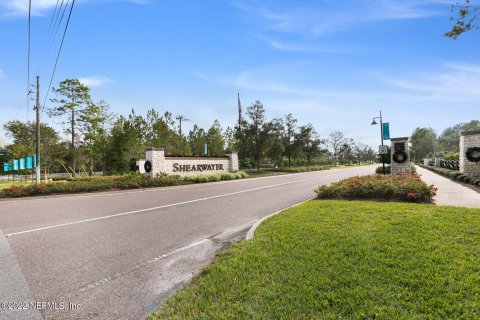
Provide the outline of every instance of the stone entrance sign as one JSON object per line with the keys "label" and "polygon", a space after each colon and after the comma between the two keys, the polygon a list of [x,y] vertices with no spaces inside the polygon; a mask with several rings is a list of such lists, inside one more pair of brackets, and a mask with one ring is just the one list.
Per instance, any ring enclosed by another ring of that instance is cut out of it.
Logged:
{"label": "stone entrance sign", "polygon": [[228,154],[224,157],[174,157],[166,156],[163,148],[150,148],[146,150],[146,159],[137,161],[140,173],[144,174],[148,177],[154,177],[159,173],[165,173],[171,175],[192,175],[207,174],[238,171],[239,169],[237,153]]}
{"label": "stone entrance sign", "polygon": [[392,144],[391,149],[391,175],[403,174],[407,174],[411,172],[410,151],[408,142],[410,138],[406,137],[399,138],[390,138]]}
{"label": "stone entrance sign", "polygon": [[476,130],[474,131],[467,131],[461,132],[460,137],[460,163],[459,168],[461,173],[467,176],[471,177],[480,176],[480,130]]}

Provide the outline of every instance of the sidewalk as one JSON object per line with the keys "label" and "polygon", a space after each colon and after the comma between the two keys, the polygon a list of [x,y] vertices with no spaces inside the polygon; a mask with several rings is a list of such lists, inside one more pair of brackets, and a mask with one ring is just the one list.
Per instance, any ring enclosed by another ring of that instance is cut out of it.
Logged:
{"label": "sidewalk", "polygon": [[479,193],[460,184],[426,169],[416,166],[417,173],[421,175],[422,180],[425,181],[428,185],[432,184],[438,187],[437,194],[434,198],[436,204],[440,205],[457,206],[475,208],[480,208],[480,193]]}

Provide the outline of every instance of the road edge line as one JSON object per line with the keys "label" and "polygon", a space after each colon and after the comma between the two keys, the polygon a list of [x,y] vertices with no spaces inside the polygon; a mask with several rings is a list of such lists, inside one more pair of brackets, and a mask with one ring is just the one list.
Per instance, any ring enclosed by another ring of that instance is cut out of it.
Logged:
{"label": "road edge line", "polygon": [[245,237],[245,240],[251,240],[254,238],[255,232],[259,225],[265,221],[266,220],[280,213],[281,212],[291,208],[296,207],[307,202],[312,200],[316,198],[317,197],[313,197],[308,199],[290,206],[284,208],[268,215],[257,220],[248,231]]}

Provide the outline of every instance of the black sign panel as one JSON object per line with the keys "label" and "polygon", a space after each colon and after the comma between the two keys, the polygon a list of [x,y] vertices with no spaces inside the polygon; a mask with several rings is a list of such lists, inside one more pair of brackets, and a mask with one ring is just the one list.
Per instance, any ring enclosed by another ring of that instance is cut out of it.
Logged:
{"label": "black sign panel", "polygon": [[395,143],[394,146],[394,151],[397,152],[405,152],[405,143]]}

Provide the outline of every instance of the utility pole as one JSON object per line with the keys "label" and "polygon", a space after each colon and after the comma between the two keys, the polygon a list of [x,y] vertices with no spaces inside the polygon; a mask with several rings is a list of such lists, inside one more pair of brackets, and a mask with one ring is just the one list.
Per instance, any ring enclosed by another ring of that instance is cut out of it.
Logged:
{"label": "utility pole", "polygon": [[[239,152],[238,156],[239,160],[241,160],[242,152],[242,132],[241,128],[242,112],[242,108],[239,93],[237,93],[238,99],[238,122],[239,140]],[[241,162],[242,161],[239,161],[239,165]]]}
{"label": "utility pole", "polygon": [[186,116],[180,115],[175,118],[178,120],[179,120],[179,125],[180,143],[180,155],[183,156],[183,145],[182,128],[182,121],[191,121],[185,117]]}
{"label": "utility pole", "polygon": [[40,160],[40,82],[39,77],[37,74],[36,84],[37,82],[36,103],[35,109],[36,111],[36,183],[39,184],[40,182],[41,169]]}
{"label": "utility pole", "polygon": [[74,176],[75,174],[75,166],[76,162],[75,155],[75,97],[73,97],[72,100],[71,122],[71,130],[72,134],[71,141],[71,145],[72,165]]}

